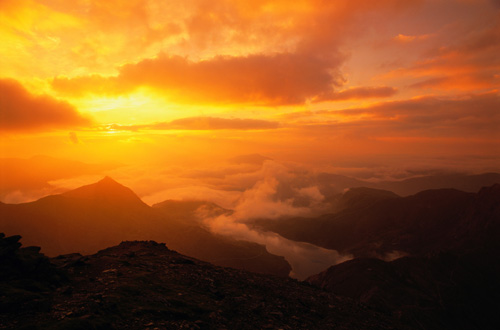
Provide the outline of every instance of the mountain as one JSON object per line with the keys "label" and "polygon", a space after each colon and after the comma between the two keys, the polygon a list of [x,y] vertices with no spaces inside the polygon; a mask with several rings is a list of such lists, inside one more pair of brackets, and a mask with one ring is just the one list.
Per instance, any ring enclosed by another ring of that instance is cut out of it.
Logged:
{"label": "mountain", "polygon": [[[402,323],[413,329],[500,329],[498,309],[500,298],[500,193],[500,184],[482,188],[478,193],[469,193],[451,189],[427,190],[412,196],[400,197],[367,189],[358,189],[346,195],[343,209],[339,213],[310,219],[300,218],[260,222],[261,227],[275,230],[285,237],[308,241],[346,253],[352,253],[356,258],[337,265],[307,279],[309,283],[343,297],[354,299],[380,312],[392,315]],[[383,197],[378,200],[372,196]]]}
{"label": "mountain", "polygon": [[[287,278],[281,278],[215,266],[177,253],[158,243],[151,241],[129,241],[88,256],[76,254],[63,255],[49,260],[37,251],[23,248],[17,243],[18,237],[4,237],[0,235],[0,272],[2,283],[0,287],[0,328],[11,329],[375,329],[407,329],[404,325],[398,323],[385,314],[371,310],[350,299],[338,297],[306,284]],[[37,263],[25,260],[28,256],[39,260],[45,270],[44,275],[37,275],[29,268]]]}
{"label": "mountain", "polygon": [[363,187],[356,187],[349,189],[340,197],[335,205],[336,211],[340,211],[346,209],[350,209],[367,208],[380,201],[397,198],[400,196],[390,191],[371,188]]}
{"label": "mountain", "polygon": [[[179,209],[170,214],[167,206],[153,208],[142,202],[139,197],[128,188],[107,177],[99,182],[57,195],[48,196],[33,202],[20,204],[0,204],[0,230],[8,234],[22,234],[25,244],[41,246],[43,252],[50,256],[74,252],[85,253],[93,253],[108,246],[115,245],[124,240],[155,240],[167,242],[170,247],[188,255],[220,265],[240,268],[263,273],[287,276],[291,269],[284,258],[269,254],[263,245],[237,240],[211,233],[200,221],[193,221],[192,215],[179,216]],[[213,210],[221,209],[211,205]]]}
{"label": "mountain", "polygon": [[154,204],[152,207],[162,211],[164,213],[175,217],[193,221],[201,221],[205,217],[216,217],[222,215],[228,215],[232,214],[232,210],[225,209],[214,203],[205,201],[195,200],[168,200]]}
{"label": "mountain", "polygon": [[119,164],[91,164],[39,155],[28,159],[10,158],[0,158],[0,171],[3,175],[0,184],[0,200],[7,202],[17,201],[19,193],[25,198],[18,201],[25,201],[34,196],[42,196],[47,194],[47,192],[59,192],[57,188],[51,185],[49,181],[71,178],[84,175],[96,175],[100,174],[104,171],[116,168],[120,166]]}
{"label": "mountain", "polygon": [[321,173],[317,175],[317,180],[323,194],[328,198],[337,194],[341,193],[347,189],[351,188],[364,187],[390,191],[401,196],[408,196],[413,195],[425,190],[438,189],[455,189],[467,192],[478,192],[482,187],[489,186],[496,183],[500,184],[500,173],[487,173],[472,175],[456,173],[433,175],[428,175],[400,180],[384,180],[375,182],[352,178],[342,175],[327,173]]}
{"label": "mountain", "polygon": [[388,258],[392,255],[410,254],[414,255],[445,251],[451,249],[468,249],[474,245],[467,242],[483,242],[488,237],[488,242],[494,242],[500,235],[499,224],[500,184],[481,189],[477,194],[450,189],[428,190],[409,197],[398,197],[385,193],[377,193],[384,198],[378,200],[365,197],[359,198],[360,190],[357,198],[348,197],[342,210],[337,213],[325,215],[315,218],[296,218],[256,221],[255,225],[263,230],[273,231],[289,239],[306,242],[359,257],[377,257]]}
{"label": "mountain", "polygon": [[96,183],[87,185],[61,194],[62,196],[74,199],[83,200],[97,205],[103,203],[114,206],[121,205],[125,205],[129,207],[140,209],[149,208],[149,206],[142,201],[131,189],[120,184],[107,176]]}
{"label": "mountain", "polygon": [[373,187],[392,191],[401,196],[407,196],[415,194],[421,191],[433,189],[442,189],[444,188],[455,189],[467,192],[478,192],[482,187],[489,186],[496,183],[500,183],[500,173],[484,173],[476,175],[456,174],[449,174],[435,175],[412,178],[400,181],[384,181],[374,184]]}
{"label": "mountain", "polygon": [[310,283],[340,296],[352,298],[376,310],[396,316],[399,321],[414,329],[459,330],[479,329],[483,330],[500,328],[500,316],[498,312],[500,297],[500,250],[484,249],[465,253],[449,252],[421,257],[405,257],[389,262],[372,258],[358,258],[333,266],[321,273],[306,280]]}

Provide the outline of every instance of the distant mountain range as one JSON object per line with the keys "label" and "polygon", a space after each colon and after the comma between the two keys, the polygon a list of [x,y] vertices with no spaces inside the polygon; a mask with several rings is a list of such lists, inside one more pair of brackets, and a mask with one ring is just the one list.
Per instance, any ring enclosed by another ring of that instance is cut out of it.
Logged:
{"label": "distant mountain range", "polygon": [[390,258],[391,254],[400,254],[419,255],[450,250],[465,250],[474,244],[494,244],[500,234],[499,220],[500,214],[500,184],[481,189],[478,193],[470,193],[452,189],[427,190],[408,197],[399,197],[391,192],[365,188],[354,188],[345,193],[337,204],[341,206],[339,212],[312,218],[286,218],[271,220],[263,219],[255,220],[254,225],[262,230],[272,231],[292,240],[311,243],[322,247],[352,254],[357,257],[369,257]]}
{"label": "distant mountain range", "polygon": [[307,281],[330,292],[355,299],[381,312],[390,313],[403,323],[414,329],[498,329],[500,322],[498,311],[500,296],[500,184],[480,189],[479,193],[469,193],[451,189],[427,190],[412,196],[400,197],[391,192],[365,188],[354,188],[345,193],[339,201],[339,212],[315,218],[300,218],[269,220],[257,220],[254,225],[262,230],[272,230],[290,239],[308,242],[355,255],[354,259],[331,267],[318,275],[311,276]]}
{"label": "distant mountain range", "polygon": [[[269,254],[264,246],[249,242],[236,240],[211,233],[200,221],[196,221],[196,210],[201,209],[211,212],[226,212],[214,205],[195,202],[167,202],[151,207],[146,204],[131,190],[108,177],[99,182],[57,195],[48,196],[34,202],[19,204],[8,204],[0,203],[0,230],[8,234],[22,234],[24,244],[41,246],[44,253],[50,256],[74,252],[87,253],[94,253],[100,249],[117,244],[123,240],[155,240],[166,242],[169,247],[185,254],[223,266],[233,267],[282,276],[287,276],[291,269],[284,258]],[[180,210],[183,216],[179,216]]]}
{"label": "distant mountain range", "polygon": [[413,195],[425,190],[438,189],[455,189],[467,192],[478,192],[482,187],[489,186],[496,183],[500,183],[500,173],[486,173],[473,175],[456,173],[433,175],[427,175],[399,180],[390,180],[370,181],[353,178],[342,175],[327,173],[320,173],[315,176],[321,191],[327,200],[331,200],[335,202],[339,195],[348,189],[362,187],[390,191],[400,196],[408,196]]}
{"label": "distant mountain range", "polygon": [[498,329],[500,325],[498,310],[500,298],[500,183],[480,189],[477,193],[448,189],[425,190],[409,197],[400,197],[392,192],[367,188],[352,188],[336,201],[338,212],[314,218],[285,218],[273,220],[257,219],[253,225],[261,230],[270,230],[292,240],[307,242],[354,255],[354,259],[331,267],[319,274],[310,277],[307,281],[337,295],[353,298],[381,312],[392,314],[401,322],[413,329],[482,329]]}

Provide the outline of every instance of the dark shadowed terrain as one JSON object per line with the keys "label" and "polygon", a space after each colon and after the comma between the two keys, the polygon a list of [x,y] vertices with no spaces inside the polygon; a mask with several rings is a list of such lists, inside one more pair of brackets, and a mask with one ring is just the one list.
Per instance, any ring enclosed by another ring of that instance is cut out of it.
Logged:
{"label": "dark shadowed terrain", "polygon": [[49,260],[32,248],[20,248],[19,237],[7,237],[0,240],[1,299],[0,328],[7,329],[276,329],[403,329],[397,322],[350,299],[339,297],[295,280],[257,274],[239,270],[219,267],[181,255],[160,244],[150,241],[125,242],[89,256],[74,254],[56,257]]}
{"label": "dark shadowed terrain", "polygon": [[389,313],[412,329],[497,329],[500,324],[500,316],[498,312],[500,297],[500,264],[499,251],[484,251],[472,253],[462,254],[449,252],[423,257],[405,257],[389,262],[373,258],[357,258],[332,267],[325,271],[308,279],[310,283],[341,296],[350,297],[370,306],[379,311]]}
{"label": "dark shadowed terrain", "polygon": [[342,207],[338,213],[314,218],[302,218],[256,221],[257,227],[273,230],[288,238],[303,241],[353,254],[358,258],[331,267],[318,275],[311,276],[307,281],[338,295],[353,298],[379,311],[390,313],[397,319],[414,329],[498,329],[500,325],[499,309],[500,291],[500,185],[482,188],[478,193],[469,193],[451,189],[427,190],[412,196],[400,197],[390,192],[365,188],[355,188],[345,193],[339,203]]}
{"label": "dark shadowed terrain", "polygon": [[499,218],[500,192],[500,184],[481,189],[478,193],[470,193],[452,189],[427,190],[408,197],[400,197],[390,192],[366,188],[353,188],[343,195],[338,204],[343,206],[339,212],[314,218],[284,218],[275,220],[257,219],[254,225],[259,228],[276,232],[289,239],[306,242],[345,253],[350,253],[357,257],[377,257],[391,259],[391,255],[419,255],[453,249],[466,250],[497,241],[500,230]]}

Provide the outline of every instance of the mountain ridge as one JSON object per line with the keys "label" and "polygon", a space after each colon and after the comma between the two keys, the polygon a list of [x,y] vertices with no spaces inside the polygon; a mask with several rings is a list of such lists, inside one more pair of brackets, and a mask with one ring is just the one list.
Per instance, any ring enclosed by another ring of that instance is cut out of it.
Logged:
{"label": "mountain ridge", "polygon": [[109,203],[124,203],[138,207],[143,207],[148,206],[129,188],[119,183],[108,176],[105,176],[104,178],[95,183],[82,186],[78,188],[62,193],[61,195],[66,197],[91,200],[98,200]]}
{"label": "mountain ridge", "polygon": [[[35,251],[20,247],[15,238],[4,238],[0,234],[0,251],[8,249],[12,264],[0,263],[0,274],[20,274],[20,282],[13,277],[2,277],[3,284],[0,288],[0,294],[7,294],[8,299],[0,299],[0,328],[49,329],[260,329],[406,329],[388,315],[373,311],[348,298],[342,298],[289,278],[282,278],[216,266],[180,254],[169,249],[165,244],[152,241],[127,241],[99,251],[91,255],[70,254],[48,259]],[[38,276],[23,269],[35,264],[26,258],[27,255],[43,261],[46,271],[43,276]],[[5,253],[0,253],[0,261],[4,261]]]}
{"label": "mountain ridge", "polygon": [[454,189],[437,189],[420,192],[412,196],[382,199],[369,203],[364,207],[352,205],[337,212],[313,218],[286,218],[269,221],[257,219],[253,225],[262,230],[272,231],[292,240],[306,242],[345,253],[351,253],[358,257],[368,257],[379,256],[396,251],[412,254],[423,254],[462,244],[472,232],[466,229],[476,225],[476,234],[488,232],[483,222],[486,216],[492,222],[496,205],[500,204],[499,183],[475,193],[465,192]]}
{"label": "mountain ridge", "polygon": [[169,214],[168,210],[153,208],[142,202],[132,190],[107,177],[93,184],[87,185],[65,193],[45,197],[33,202],[18,204],[0,204],[0,229],[10,235],[21,234],[26,244],[41,246],[43,252],[51,256],[68,253],[77,252],[88,254],[108,246],[115,245],[124,240],[150,240],[165,241],[176,250],[216,264],[283,276],[287,276],[292,268],[284,258],[269,253],[264,246],[256,243],[241,241],[211,233],[203,224],[190,216],[184,218]]}

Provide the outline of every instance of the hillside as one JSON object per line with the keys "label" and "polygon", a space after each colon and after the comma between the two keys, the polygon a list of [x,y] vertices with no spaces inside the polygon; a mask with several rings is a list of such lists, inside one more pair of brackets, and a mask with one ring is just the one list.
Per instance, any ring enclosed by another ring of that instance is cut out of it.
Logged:
{"label": "hillside", "polygon": [[[25,253],[16,242],[16,238],[1,238],[0,268],[2,276],[1,296],[7,294],[8,300],[2,300],[0,314],[0,328],[51,329],[380,329],[403,329],[401,325],[381,313],[375,312],[349,299],[338,297],[294,280],[262,275],[216,266],[187,257],[168,249],[165,245],[150,241],[123,242],[119,245],[88,256],[74,254],[52,258],[49,265],[47,259],[35,252],[47,265],[46,277],[35,277],[23,268],[26,262],[19,262]],[[65,273],[67,278],[58,278],[47,284],[47,279],[58,273]],[[3,262],[7,257],[13,262],[9,264]],[[18,279],[12,278],[14,273],[18,274]]]}
{"label": "hillside", "polygon": [[471,241],[480,242],[487,236],[489,242],[493,242],[500,233],[498,226],[500,219],[500,184],[481,189],[477,194],[450,189],[427,190],[412,196],[400,197],[379,193],[374,195],[388,198],[373,199],[373,190],[355,190],[357,197],[349,196],[344,208],[337,213],[325,215],[315,218],[286,218],[275,220],[257,220],[254,225],[259,228],[276,232],[285,237],[293,240],[308,242],[316,245],[361,257],[383,257],[395,252],[406,254],[424,254],[452,249],[468,249]]}
{"label": "hillside", "polygon": [[381,312],[389,313],[411,328],[420,329],[479,330],[498,329],[500,325],[500,317],[498,313],[498,302],[500,298],[500,250],[483,249],[467,253],[458,253],[450,252],[422,257],[405,257],[389,262],[372,258],[358,258],[333,266],[321,273],[310,277],[307,281],[319,287],[338,295],[355,299]]}
{"label": "hillside", "polygon": [[167,242],[171,248],[186,254],[215,264],[282,276],[287,276],[291,269],[284,258],[269,254],[264,246],[213,234],[199,221],[193,221],[193,214],[186,213],[183,217],[178,214],[178,203],[173,207],[166,206],[153,208],[143,203],[137,195],[129,189],[109,178],[105,178],[101,181],[58,195],[48,196],[34,202],[21,204],[0,204],[0,230],[9,235],[22,234],[24,244],[40,246],[43,253],[52,256],[75,252],[87,254],[96,252],[108,246],[116,245],[123,240],[154,240]]}

